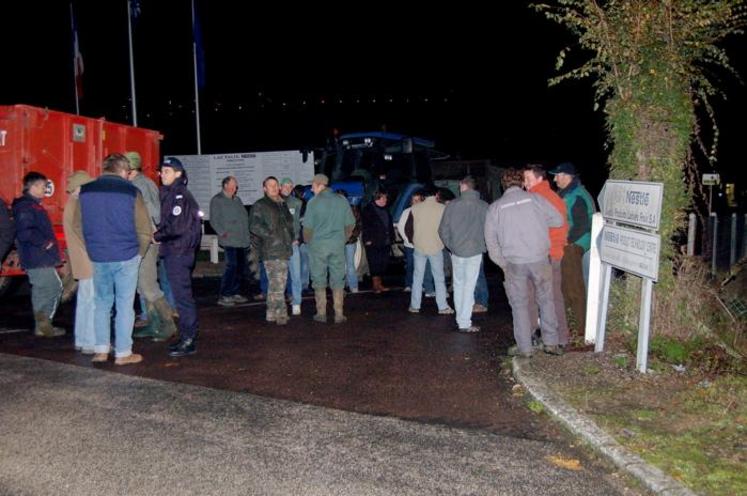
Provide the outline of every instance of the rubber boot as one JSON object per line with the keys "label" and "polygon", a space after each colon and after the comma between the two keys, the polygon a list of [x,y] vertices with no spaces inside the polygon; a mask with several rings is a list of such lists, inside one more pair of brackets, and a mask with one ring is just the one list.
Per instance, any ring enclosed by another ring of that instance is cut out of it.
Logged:
{"label": "rubber boot", "polygon": [[161,297],[153,303],[157,315],[160,321],[160,325],[156,330],[156,334],[153,338],[154,341],[164,341],[169,339],[173,336],[177,334],[178,330],[173,318],[173,309],[168,303],[165,297]]}
{"label": "rubber boot", "polygon": [[36,336],[49,338],[61,336],[65,334],[65,330],[60,328],[53,327],[49,317],[43,312],[36,312],[34,316],[35,318],[35,326],[34,333]]}
{"label": "rubber boot", "polygon": [[161,321],[160,316],[151,302],[147,302],[146,305],[147,323],[143,326],[138,328],[134,328],[132,335],[133,338],[145,338],[158,336],[157,335],[161,325]]}
{"label": "rubber boot", "polygon": [[315,289],[316,313],[313,318],[314,321],[325,323],[327,322],[327,295],[326,288],[321,289]]}
{"label": "rubber boot", "polygon": [[347,320],[343,313],[344,293],[343,287],[338,289],[332,289],[333,297],[333,305],[335,314],[334,321],[336,323],[342,323]]}

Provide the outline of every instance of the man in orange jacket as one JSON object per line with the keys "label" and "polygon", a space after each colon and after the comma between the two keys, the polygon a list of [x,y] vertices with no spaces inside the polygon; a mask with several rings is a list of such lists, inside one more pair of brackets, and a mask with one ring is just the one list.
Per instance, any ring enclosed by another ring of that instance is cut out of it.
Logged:
{"label": "man in orange jacket", "polygon": [[[561,288],[561,261],[563,257],[564,249],[567,243],[568,227],[565,202],[559,195],[552,190],[549,182],[546,178],[546,172],[541,165],[529,164],[524,169],[524,185],[527,192],[535,193],[547,199],[561,215],[563,219],[563,225],[559,227],[549,227],[550,245],[550,260],[552,268],[553,297],[558,324],[558,344],[562,347],[567,346],[569,341],[569,333],[566,316],[566,309]],[[531,323],[538,323],[538,310],[537,305],[533,298],[530,298],[529,310]],[[534,288],[529,288],[532,295]]]}

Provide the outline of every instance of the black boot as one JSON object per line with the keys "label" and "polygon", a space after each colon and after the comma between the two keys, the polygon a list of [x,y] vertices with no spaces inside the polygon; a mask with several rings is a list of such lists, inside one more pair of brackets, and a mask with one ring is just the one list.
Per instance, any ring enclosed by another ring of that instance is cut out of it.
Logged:
{"label": "black boot", "polygon": [[185,339],[187,340],[182,340],[175,346],[173,350],[170,348],[168,355],[171,357],[181,357],[196,354],[196,345],[194,339]]}

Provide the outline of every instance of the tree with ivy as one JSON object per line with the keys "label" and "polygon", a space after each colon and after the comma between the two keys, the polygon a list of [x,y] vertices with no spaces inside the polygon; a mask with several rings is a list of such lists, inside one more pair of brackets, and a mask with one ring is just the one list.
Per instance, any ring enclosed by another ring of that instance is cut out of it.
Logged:
{"label": "tree with ivy", "polygon": [[[662,248],[659,285],[654,312],[654,329],[669,328],[676,334],[683,330],[678,327],[695,325],[682,309],[690,304],[687,290],[678,297],[676,290],[681,259],[678,240],[685,223],[686,211],[692,206],[697,179],[695,164],[699,151],[710,162],[716,162],[718,133],[710,101],[720,94],[716,75],[729,72],[738,78],[721,43],[728,36],[740,34],[747,23],[746,0],[555,0],[551,3],[532,5],[549,19],[568,28],[578,41],[577,46],[562,49],[555,67],[562,72],[570,59],[579,60],[576,67],[550,80],[553,85],[569,79],[592,78],[595,92],[595,106],[604,110],[608,135],[610,178],[661,182],[665,185],[661,221]],[[632,279],[615,287],[618,324],[636,326],[639,284]],[[705,145],[698,117],[709,119],[709,146]]]}

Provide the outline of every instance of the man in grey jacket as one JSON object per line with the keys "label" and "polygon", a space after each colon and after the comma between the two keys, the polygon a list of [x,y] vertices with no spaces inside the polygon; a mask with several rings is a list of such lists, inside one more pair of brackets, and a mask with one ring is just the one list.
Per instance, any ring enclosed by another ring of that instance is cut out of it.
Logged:
{"label": "man in grey jacket", "polygon": [[224,249],[226,266],[220,285],[218,304],[222,306],[232,306],[238,303],[244,303],[249,300],[240,294],[242,280],[245,273],[247,254],[247,250],[250,245],[249,226],[249,217],[242,201],[237,195],[239,185],[235,177],[227,176],[222,181],[222,191],[215,195],[210,201],[210,224],[217,234],[219,245]]}
{"label": "man in grey jacket", "polygon": [[[167,301],[159,285],[158,278],[158,260],[159,248],[157,244],[150,243],[141,261],[138,273],[137,290],[141,298],[141,303],[145,299],[145,308],[141,310],[148,316],[143,325],[135,325],[134,337],[150,337],[159,341],[166,340],[176,334],[177,329],[173,319],[173,310]],[[160,221],[160,211],[161,207],[158,187],[155,182],[142,173],[142,160],[140,154],[135,151],[131,151],[124,154],[129,162],[128,180],[140,191],[146,207],[153,232]]]}
{"label": "man in grey jacket", "polygon": [[479,332],[479,327],[472,325],[471,319],[474,302],[474,294],[483,254],[486,250],[484,228],[488,204],[480,199],[480,195],[475,189],[475,179],[468,175],[459,183],[460,197],[450,202],[446,207],[439,226],[439,235],[446,248],[451,252],[454,301],[458,332]]}
{"label": "man in grey jacket", "polygon": [[504,195],[491,205],[487,214],[484,230],[486,244],[490,258],[503,270],[505,277],[504,287],[512,309],[514,336],[517,344],[509,349],[509,355],[532,357],[531,330],[528,314],[528,282],[531,281],[536,289],[536,299],[540,310],[542,335],[545,353],[558,355],[563,353],[558,344],[558,327],[552,292],[552,270],[549,259],[549,228],[563,226],[563,217],[544,197],[523,190],[523,171],[508,168],[503,174],[501,179]]}

